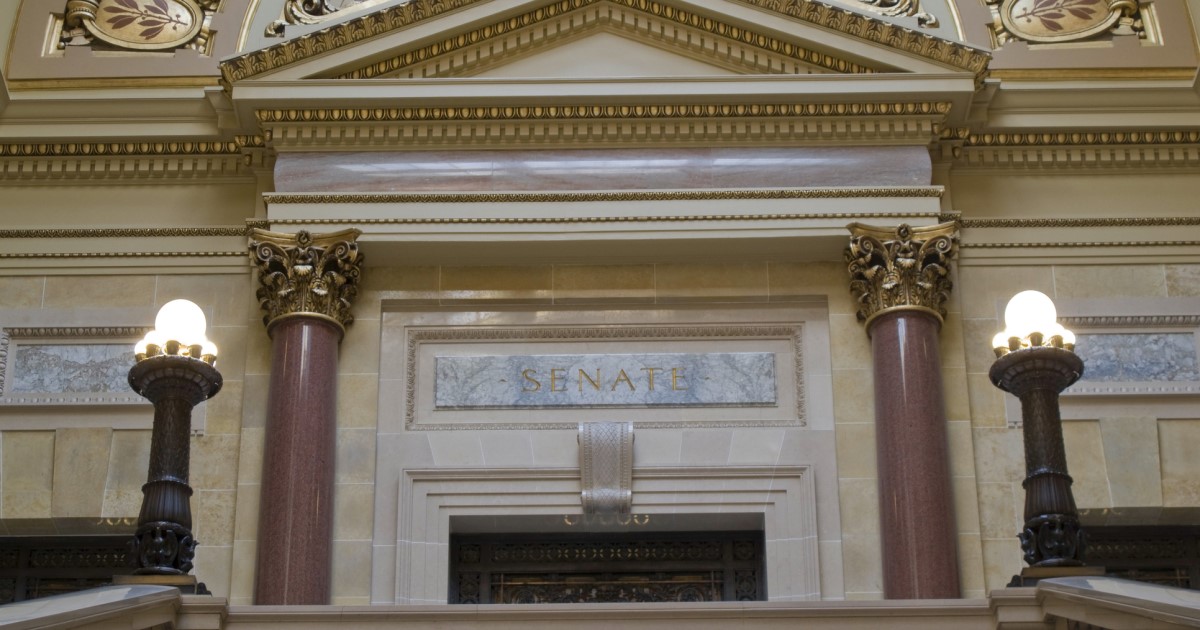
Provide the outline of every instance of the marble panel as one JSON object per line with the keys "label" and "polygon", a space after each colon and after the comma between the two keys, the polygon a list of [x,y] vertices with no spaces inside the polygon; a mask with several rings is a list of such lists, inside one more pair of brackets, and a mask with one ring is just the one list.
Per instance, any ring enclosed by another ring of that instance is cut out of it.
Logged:
{"label": "marble panel", "polygon": [[436,357],[435,409],[488,408],[715,406],[745,406],[772,405],[776,402],[775,353],[714,353],[446,356]]}
{"label": "marble panel", "polygon": [[132,345],[123,344],[22,344],[17,346],[11,369],[11,378],[6,379],[4,394],[37,393],[80,393],[125,392],[129,391],[128,372],[134,361]]}
{"label": "marble panel", "polygon": [[828,186],[926,186],[932,181],[929,155],[921,147],[790,147],[770,148],[716,147],[712,148],[572,149],[387,152],[289,153],[279,155],[274,169],[277,192],[450,192],[689,189],[719,188],[732,189]]}
{"label": "marble panel", "polygon": [[1197,364],[1196,336],[1191,333],[1132,333],[1128,334],[1082,334],[1078,336],[1076,352],[1084,361],[1085,369],[1082,381],[1126,382],[1131,381],[1200,381],[1200,369]]}

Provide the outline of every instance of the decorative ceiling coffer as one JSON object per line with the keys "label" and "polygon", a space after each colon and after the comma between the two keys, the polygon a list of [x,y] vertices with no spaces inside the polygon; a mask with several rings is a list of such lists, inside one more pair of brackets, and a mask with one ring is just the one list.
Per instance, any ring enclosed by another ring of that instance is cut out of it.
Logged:
{"label": "decorative ceiling coffer", "polygon": [[583,512],[587,516],[602,514],[630,514],[632,502],[633,422],[585,422],[579,424],[578,436],[582,489],[581,496]]}

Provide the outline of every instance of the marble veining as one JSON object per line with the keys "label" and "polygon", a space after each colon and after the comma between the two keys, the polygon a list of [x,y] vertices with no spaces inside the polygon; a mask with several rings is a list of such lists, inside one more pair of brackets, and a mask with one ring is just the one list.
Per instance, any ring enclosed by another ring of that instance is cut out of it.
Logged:
{"label": "marble veining", "polygon": [[10,369],[11,376],[4,389],[6,393],[79,393],[128,392],[130,387],[127,378],[130,367],[134,364],[132,344],[31,344],[17,346],[13,363]]}
{"label": "marble veining", "polygon": [[282,193],[313,192],[501,192],[608,190],[666,190],[878,186],[928,186],[931,181],[931,164],[926,150],[919,147],[853,147],[715,148],[556,150],[365,152],[320,153],[316,152],[282,153],[275,162],[276,191]]}
{"label": "marble veining", "polygon": [[1075,351],[1084,360],[1085,370],[1081,381],[1119,382],[1162,381],[1200,381],[1195,336],[1191,333],[1133,333],[1129,334],[1079,334]]}
{"label": "marble veining", "polygon": [[435,409],[500,408],[701,406],[763,406],[776,404],[775,354],[768,352],[748,353],[699,353],[444,356],[436,357]]}

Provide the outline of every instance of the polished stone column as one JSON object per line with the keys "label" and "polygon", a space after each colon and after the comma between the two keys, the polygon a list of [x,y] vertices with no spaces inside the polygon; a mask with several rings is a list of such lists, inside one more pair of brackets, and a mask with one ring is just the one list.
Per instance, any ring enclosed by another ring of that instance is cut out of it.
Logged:
{"label": "polished stone column", "polygon": [[264,318],[273,346],[260,506],[255,603],[261,605],[294,605],[329,604],[330,596],[338,348],[346,325],[352,321],[350,309],[356,294],[362,259],[355,242],[359,230],[316,235],[303,231],[293,235],[254,229],[250,240],[252,258],[259,271],[258,299],[266,314]]}
{"label": "polished stone column", "polygon": [[949,465],[938,336],[951,283],[948,270],[957,248],[955,224],[919,228],[878,228],[855,223],[848,226],[853,236],[845,254],[851,276],[850,288],[859,304],[858,315],[871,339],[875,389],[876,433],[883,564],[884,596],[889,599],[959,598],[957,539]]}

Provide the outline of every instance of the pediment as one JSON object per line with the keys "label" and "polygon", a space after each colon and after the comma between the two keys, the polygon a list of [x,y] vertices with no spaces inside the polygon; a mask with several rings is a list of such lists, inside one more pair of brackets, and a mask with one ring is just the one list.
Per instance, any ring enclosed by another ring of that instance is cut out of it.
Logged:
{"label": "pediment", "polygon": [[725,75],[884,74],[971,74],[980,79],[990,58],[984,51],[843,7],[810,0],[476,0],[413,0],[388,6],[222,62],[225,82],[368,79],[502,78],[521,79],[721,76]]}

